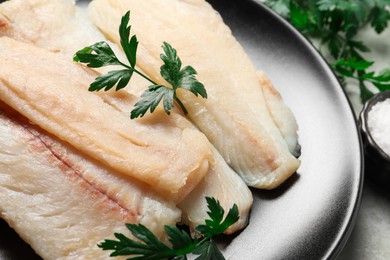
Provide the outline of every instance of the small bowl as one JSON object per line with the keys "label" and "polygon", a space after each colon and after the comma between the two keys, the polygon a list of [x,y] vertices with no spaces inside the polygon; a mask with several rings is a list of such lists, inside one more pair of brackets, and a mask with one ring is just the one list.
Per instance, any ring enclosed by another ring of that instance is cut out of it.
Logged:
{"label": "small bowl", "polygon": [[371,99],[366,102],[360,114],[359,121],[363,144],[365,155],[365,170],[367,177],[372,179],[376,183],[380,186],[387,190],[390,190],[390,156],[385,153],[382,149],[375,141],[372,136],[368,127],[368,115],[373,106],[379,102],[383,101],[390,98],[390,91],[385,91],[374,95]]}

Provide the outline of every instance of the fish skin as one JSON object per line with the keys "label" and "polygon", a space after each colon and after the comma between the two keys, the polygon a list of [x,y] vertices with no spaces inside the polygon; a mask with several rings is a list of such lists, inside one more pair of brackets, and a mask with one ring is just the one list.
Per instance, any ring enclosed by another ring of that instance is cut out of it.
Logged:
{"label": "fish skin", "polygon": [[[38,5],[36,0],[14,0],[5,4],[0,5],[0,13],[9,17],[13,14],[8,31],[0,30],[0,34],[7,36],[18,35],[17,39],[37,46],[63,54],[65,59],[70,59],[76,50],[100,41],[106,40],[93,24],[86,19],[85,14],[77,8],[69,8],[74,5],[73,1],[55,0],[40,0]],[[225,162],[216,149],[212,149],[213,156],[210,160],[210,165],[208,173],[190,194],[178,205],[183,213],[182,221],[193,228],[200,224],[204,224],[204,220],[208,218],[206,201],[204,197],[208,196],[218,199],[222,207],[228,209],[235,203],[238,207],[240,217],[239,221],[224,233],[232,233],[243,228],[247,225],[253,200],[252,194],[246,185]],[[146,81],[137,75],[133,75],[129,85],[120,91],[96,92],[104,101],[124,114],[128,114],[146,87]],[[141,118],[135,119],[140,123],[157,129],[161,132],[170,131],[167,125],[176,126],[183,128],[196,128],[175,108],[169,117],[159,106],[153,114],[148,114]],[[36,17],[36,26],[29,26],[30,33],[34,35],[37,40],[33,41],[26,36],[24,24],[29,22],[18,17],[32,16],[35,12],[48,13],[47,15]],[[39,24],[54,24],[59,19],[68,21],[66,33],[62,28],[62,33],[58,34],[53,27],[47,25],[43,31]],[[98,68],[97,71],[104,73],[110,70]],[[68,10],[65,12],[48,11],[53,10]],[[122,55],[121,51],[115,50],[118,56]],[[16,13],[13,11],[23,9],[23,12]]]}
{"label": "fish skin", "polygon": [[25,119],[4,104],[0,102],[0,197],[0,215],[39,255],[45,259],[107,259],[110,253],[95,246],[105,239],[114,239],[113,233],[118,232],[128,235],[129,231],[125,227],[124,223],[140,223],[146,226],[160,238],[164,240],[163,225],[175,225],[180,219],[181,212],[173,204],[166,201],[151,191],[149,187],[112,170],[78,152],[72,147],[31,124]]}
{"label": "fish skin", "polygon": [[[291,154],[288,146],[268,109],[256,69],[218,13],[204,0],[193,0],[189,1],[171,0],[162,1],[156,0],[143,1],[129,0],[118,1],[114,0],[93,0],[89,6],[89,13],[92,20],[108,39],[119,44],[119,38],[116,27],[120,22],[120,17],[130,10],[131,16],[132,33],[136,35],[139,41],[138,50],[139,55],[137,62],[141,69],[160,84],[167,84],[158,73],[162,62],[158,59],[163,41],[169,42],[178,52],[183,64],[191,64],[198,72],[197,78],[205,85],[208,95],[206,100],[184,91],[178,91],[178,95],[189,112],[188,116],[218,150],[231,167],[242,177],[249,186],[265,189],[272,189],[277,187],[296,171],[300,165],[300,161]],[[176,15],[166,15],[172,12]]]}
{"label": "fish skin", "polygon": [[88,91],[88,86],[95,78],[89,70],[54,53],[5,37],[0,37],[0,46],[0,99],[47,131],[52,133],[71,144],[79,150],[86,153],[114,169],[148,184],[165,197],[177,202],[185,197],[201,180],[207,172],[211,150],[211,146],[203,134],[193,129],[173,127],[162,136],[158,130],[138,123],[132,120],[106,103],[102,99]]}

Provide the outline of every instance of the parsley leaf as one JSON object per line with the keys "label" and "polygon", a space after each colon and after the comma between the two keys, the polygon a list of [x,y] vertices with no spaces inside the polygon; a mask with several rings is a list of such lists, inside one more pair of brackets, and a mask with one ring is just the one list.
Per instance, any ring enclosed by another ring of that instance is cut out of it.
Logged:
{"label": "parsley leaf", "polygon": [[212,220],[205,220],[205,225],[200,225],[195,229],[202,234],[207,237],[211,237],[222,233],[230,226],[236,222],[237,222],[239,218],[237,205],[235,205],[230,209],[224,221],[223,222],[224,210],[216,199],[207,197],[206,200],[210,211],[206,212]]}
{"label": "parsley leaf", "polygon": [[371,62],[364,60],[357,60],[357,59],[353,57],[345,61],[343,58],[339,59],[335,64],[332,65],[337,69],[339,67],[349,68],[352,70],[351,72],[354,70],[365,70],[369,68],[375,62]]}
{"label": "parsley leaf", "polygon": [[73,58],[74,61],[79,62],[86,63],[88,67],[97,68],[106,66],[111,65],[120,65],[120,62],[111,48],[106,42],[99,42],[87,47],[86,47],[76,53]]}
{"label": "parsley leaf", "polygon": [[354,3],[348,2],[350,1],[340,0],[319,0],[318,2],[317,0],[318,9],[322,11],[333,11],[337,9],[344,10],[348,10],[354,8]]}
{"label": "parsley leaf", "polygon": [[[329,53],[332,55],[327,60],[333,69],[341,83],[345,84],[347,78],[351,78],[357,80],[361,93],[361,101],[364,102],[374,94],[367,85],[375,86],[380,92],[389,89],[390,79],[386,77],[380,77],[381,73],[377,73],[369,70],[374,63],[364,58],[363,54],[370,51],[364,42],[356,40],[355,38],[361,28],[368,25],[379,34],[387,28],[390,17],[390,0],[316,0],[312,1],[306,0],[266,0],[265,3],[270,7],[288,20],[300,31],[310,39],[320,39],[320,45],[318,49],[324,54]],[[325,51],[323,46],[327,46]],[[369,75],[379,75],[374,77]]]}
{"label": "parsley leaf", "polygon": [[174,90],[171,89],[162,85],[151,85],[141,96],[140,100],[136,102],[134,108],[131,112],[131,119],[141,117],[149,110],[152,114],[162,99],[165,112],[169,115],[170,111],[173,106],[174,94]]}
{"label": "parsley leaf", "polygon": [[299,8],[299,6],[294,3],[291,3],[290,8],[291,9],[290,11],[291,23],[297,28],[301,30],[303,30],[308,27],[308,13]]}
{"label": "parsley leaf", "polygon": [[129,25],[130,17],[130,10],[122,18],[119,28],[120,42],[122,48],[127,58],[128,64],[124,63],[117,58],[114,52],[106,42],[99,42],[80,50],[74,55],[73,60],[77,62],[85,63],[89,67],[96,68],[113,65],[118,65],[124,67],[124,69],[111,71],[104,75],[97,77],[94,82],[90,84],[89,91],[111,90],[116,85],[116,91],[126,87],[134,73],[140,75],[152,84],[146,89],[130,114],[131,119],[144,116],[149,110],[152,114],[162,100],[164,110],[168,115],[176,102],[186,115],[187,111],[181,100],[177,97],[176,90],[181,88],[191,92],[196,96],[200,96],[207,99],[207,94],[203,84],[196,79],[196,71],[192,66],[188,66],[181,68],[182,64],[180,59],[177,55],[177,51],[169,44],[164,42],[162,46],[164,53],[160,55],[163,63],[160,69],[161,76],[172,86],[159,85],[136,68],[136,55],[139,43],[135,35],[131,36],[131,26]]}
{"label": "parsley leaf", "polygon": [[193,252],[198,242],[196,238],[193,240],[188,233],[174,226],[165,226],[165,231],[169,238],[169,240],[172,245],[172,249],[176,251],[176,255],[185,255],[190,253]]}
{"label": "parsley leaf", "polygon": [[204,98],[207,98],[207,94],[203,84],[198,81],[195,77],[197,73],[193,67],[189,66],[182,68],[182,64],[180,59],[177,55],[177,51],[168,43],[164,42],[162,47],[164,52],[160,57],[164,63],[160,69],[160,73],[167,82],[171,84],[172,88],[161,85],[152,85],[141,95],[141,99],[135,104],[135,108],[131,112],[131,119],[141,116],[141,117],[148,111],[153,112],[162,99],[165,112],[169,115],[175,100],[185,114],[187,114],[187,110],[177,96],[176,91],[177,89],[182,88],[191,92],[196,96],[200,95]]}
{"label": "parsley leaf", "polygon": [[121,22],[119,28],[120,42],[122,47],[131,66],[131,67],[135,67],[136,63],[136,54],[138,45],[138,41],[136,36],[134,34],[130,39],[130,34],[131,26],[127,26],[130,20],[130,12],[128,12],[122,17]]}
{"label": "parsley leaf", "polygon": [[[131,233],[134,237],[140,240],[140,242],[135,241],[130,239],[122,234],[116,233],[113,235],[119,240],[106,240],[100,244],[97,246],[100,247],[104,250],[114,250],[114,252],[110,254],[110,256],[139,255],[143,257],[143,259],[164,259],[175,256],[172,250],[164,244],[149,230],[141,224],[126,224],[126,226]],[[132,259],[140,259],[140,257],[136,257]]]}
{"label": "parsley leaf", "polygon": [[133,73],[133,71],[129,70],[125,69],[127,70],[117,70],[108,72],[106,75],[102,75],[96,78],[96,80],[92,83],[91,84],[89,88],[89,91],[98,91],[102,89],[106,90],[107,91],[117,84],[116,90],[118,90],[124,88],[128,83]]}
{"label": "parsley leaf", "polygon": [[284,17],[288,17],[290,13],[289,2],[289,0],[266,0],[265,3],[271,8],[279,14]]}
{"label": "parsley leaf", "polygon": [[164,226],[165,232],[172,247],[170,248],[161,241],[149,230],[141,224],[126,224],[126,227],[137,240],[133,240],[120,233],[115,233],[116,240],[105,240],[97,245],[104,250],[113,250],[110,257],[121,256],[133,256],[127,259],[145,259],[156,260],[163,259],[186,260],[186,255],[192,253],[199,256],[195,259],[221,260],[225,259],[219,249],[212,237],[222,234],[227,228],[237,222],[239,218],[237,205],[235,203],[227,215],[223,222],[224,211],[219,202],[215,198],[206,197],[209,210],[208,214],[212,220],[206,220],[205,225],[201,225],[196,228],[200,236],[204,238],[200,240],[196,235],[194,239],[186,232],[174,226]]}
{"label": "parsley leaf", "polygon": [[374,7],[370,13],[371,25],[376,31],[376,32],[381,33],[386,28],[388,24],[388,20],[390,19],[390,15],[388,11],[385,9],[380,8],[378,7]]}
{"label": "parsley leaf", "polygon": [[222,254],[218,248],[215,242],[211,239],[204,242],[197,246],[193,253],[193,254],[198,255],[200,256],[195,259],[197,260],[213,260],[224,259],[223,255]]}
{"label": "parsley leaf", "polygon": [[164,54],[159,55],[165,64],[160,67],[160,72],[163,77],[166,81],[172,85],[174,90],[181,88],[188,90],[197,96],[200,95],[204,98],[207,98],[207,94],[203,84],[198,81],[195,77],[197,73],[195,69],[191,66],[187,66],[181,69],[182,64],[180,59],[177,55],[176,50],[168,43],[164,42],[162,47],[164,51]]}

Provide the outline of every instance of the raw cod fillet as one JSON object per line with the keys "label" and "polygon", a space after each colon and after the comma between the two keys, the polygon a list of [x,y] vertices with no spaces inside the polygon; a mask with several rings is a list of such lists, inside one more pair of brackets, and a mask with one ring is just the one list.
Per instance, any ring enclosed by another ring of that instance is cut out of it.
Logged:
{"label": "raw cod fillet", "polygon": [[271,189],[279,185],[297,170],[301,162],[290,153],[295,153],[297,140],[287,140],[293,145],[288,145],[270,112],[264,97],[263,88],[258,77],[256,70],[242,48],[232,35],[230,29],[225,25],[217,12],[204,0],[150,0],[146,1],[128,0],[93,0],[89,7],[90,16],[92,20],[108,39],[119,44],[119,36],[117,30],[121,17],[130,9],[131,16],[132,33],[136,35],[139,41],[137,64],[151,77],[159,83],[167,84],[158,73],[161,63],[159,56],[162,51],[161,46],[164,41],[170,43],[178,52],[183,64],[192,66],[198,71],[198,78],[205,86],[208,93],[208,99],[197,98],[190,93],[184,92],[178,94],[189,112],[189,117],[214,145],[233,169],[238,172],[248,185],[258,188]]}
{"label": "raw cod fillet", "polygon": [[165,197],[175,201],[183,199],[201,180],[207,172],[211,152],[210,145],[204,135],[194,129],[171,125],[169,129],[162,134],[158,129],[131,120],[125,115],[106,103],[99,97],[88,92],[88,87],[97,75],[70,60],[64,60],[62,55],[57,55],[36,47],[16,41],[6,37],[0,37],[0,99],[44,129],[69,143],[81,151],[122,173],[130,176],[148,184]]}
{"label": "raw cod fillet", "polygon": [[[253,197],[251,192],[246,184],[227,164],[217,150],[213,146],[208,172],[202,180],[186,198],[177,205],[182,211],[182,222],[186,224],[192,229],[201,224],[205,224],[205,219],[209,219],[207,213],[208,209],[205,197],[212,197],[216,198],[227,212],[235,203],[239,210],[240,220],[229,228],[224,234],[231,234],[243,228],[247,225],[253,201]],[[125,91],[113,92],[111,91],[106,94],[102,94],[102,98],[108,103],[116,107],[124,113],[128,113],[134,105],[137,99],[133,99],[134,96],[139,96],[135,93],[140,93],[141,88],[132,81]],[[169,116],[165,114],[164,110],[160,107],[152,114],[138,120],[141,122],[158,127],[163,122],[170,120],[175,120],[177,124],[190,126],[191,123],[185,118],[174,111]]]}
{"label": "raw cod fillet", "polygon": [[76,9],[75,0],[11,0],[0,4],[0,36],[7,36],[16,40],[32,43],[38,46],[45,45],[47,49],[53,52],[62,52],[66,50],[73,54],[81,48],[75,43],[79,43],[84,47],[93,43],[95,39],[101,37],[101,33],[97,31],[90,31],[92,24],[80,9]]}
{"label": "raw cod fillet", "polygon": [[108,259],[109,252],[100,250],[96,244],[101,242],[105,239],[113,239],[113,233],[118,232],[129,235],[129,231],[125,229],[125,223],[141,223],[153,231],[158,237],[163,238],[163,225],[175,225],[180,219],[180,211],[173,204],[168,202],[151,192],[150,188],[124,175],[115,172],[101,164],[85,156],[66,144],[57,140],[30,123],[8,107],[0,102],[0,197],[0,217],[6,220],[37,253],[45,259]]}
{"label": "raw cod fillet", "polygon": [[[248,223],[249,215],[253,202],[253,197],[251,192],[246,184],[227,164],[217,150],[213,146],[212,151],[212,156],[210,159],[208,172],[198,185],[177,206],[182,210],[182,222],[187,225],[192,229],[201,224],[205,224],[205,219],[209,219],[207,213],[208,209],[205,197],[212,197],[216,198],[227,212],[235,203],[239,210],[240,218],[238,222],[231,226],[226,230],[225,234],[231,234],[245,227]],[[105,101],[124,113],[128,113],[132,108],[137,100],[133,98],[140,95],[135,94],[141,92],[139,85],[132,84],[138,81],[130,83],[126,90],[117,92],[109,92],[101,95]],[[191,124],[187,119],[173,111],[169,116],[165,114],[164,110],[160,107],[152,114],[138,120],[141,122],[159,128],[162,123],[168,120],[173,120],[179,125],[186,125],[191,128]],[[160,131],[164,131],[164,127],[162,127]]]}
{"label": "raw cod fillet", "polygon": [[[72,0],[13,0],[0,5],[0,17],[8,17],[0,31],[0,35],[12,36],[27,43],[63,54],[65,59],[71,60],[74,52],[93,43],[105,40],[103,36],[92,23],[85,18],[83,13],[75,6]],[[239,209],[240,219],[237,223],[229,228],[226,233],[232,233],[246,226],[253,201],[252,194],[246,185],[226,163],[214,148],[213,155],[210,159],[210,166],[207,174],[188,196],[178,205],[183,212],[182,221],[193,228],[200,224],[204,224],[204,220],[208,218],[205,196],[213,197],[219,200],[223,208],[229,209],[235,202]],[[127,115],[148,84],[143,78],[133,75],[130,85],[126,88],[118,92],[113,91],[105,92],[93,92],[102,98],[108,104]],[[152,126],[162,132],[169,131],[166,125],[169,121],[173,125],[180,125],[184,127],[193,128],[192,124],[184,117],[173,111],[170,116],[165,115],[162,109],[158,108],[155,112],[137,120],[143,124]],[[58,20],[71,21],[63,26],[60,33],[51,25],[56,24]],[[31,21],[22,17],[33,17],[35,13],[46,14],[35,17],[35,26],[31,26]],[[100,71],[106,73],[111,67]],[[34,35],[34,39],[27,37],[29,34]],[[117,55],[122,54],[117,50]],[[29,31],[25,32],[28,26]],[[14,10],[24,10],[16,12]]]}
{"label": "raw cod fillet", "polygon": [[274,121],[281,133],[288,146],[290,151],[294,156],[299,157],[300,155],[301,148],[298,142],[298,126],[294,116],[291,110],[287,107],[282,98],[280,94],[266,75],[262,72],[258,72],[258,76],[260,81],[268,110]]}
{"label": "raw cod fillet", "polygon": [[[212,156],[210,159],[208,172],[198,185],[177,206],[182,210],[182,222],[187,225],[192,229],[201,224],[204,224],[205,220],[210,218],[207,214],[208,209],[205,197],[213,197],[217,199],[223,208],[227,210],[232,207],[234,203],[238,206],[240,218],[238,222],[231,226],[224,234],[231,234],[245,227],[248,223],[249,215],[253,202],[253,197],[251,192],[246,184],[227,164],[217,150],[213,146],[212,151]],[[132,108],[137,100],[132,93],[139,93],[140,88],[131,83],[125,91],[111,92],[102,94],[102,98],[108,103],[114,106],[124,113],[128,113]],[[161,124],[167,120],[175,120],[177,124],[190,126],[191,123],[182,116],[173,111],[168,117],[161,107],[152,114],[138,120],[141,122],[159,128]],[[160,128],[162,132],[165,129]]]}
{"label": "raw cod fillet", "polygon": [[209,219],[209,216],[206,214],[208,210],[204,197],[213,197],[217,199],[225,210],[226,214],[235,202],[239,210],[239,214],[240,218],[238,222],[228,228],[224,233],[227,234],[231,234],[243,228],[248,224],[249,214],[252,206],[253,200],[252,194],[245,183],[227,164],[217,150],[213,148],[214,159],[210,164],[210,168],[209,172],[203,180],[198,185],[178,206],[183,211],[182,221],[192,228],[205,223],[205,219]]}

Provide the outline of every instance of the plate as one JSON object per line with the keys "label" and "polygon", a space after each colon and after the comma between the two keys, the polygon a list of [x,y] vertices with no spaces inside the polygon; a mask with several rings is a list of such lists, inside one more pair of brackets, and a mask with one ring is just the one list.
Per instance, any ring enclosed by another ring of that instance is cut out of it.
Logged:
{"label": "plate", "polygon": [[[323,59],[303,36],[282,19],[256,0],[208,0],[217,9],[258,68],[264,71],[274,83],[288,105],[296,116],[299,126],[300,143],[302,147],[301,166],[296,174],[277,190],[269,191],[253,191],[255,201],[251,214],[249,226],[238,235],[228,241],[221,241],[224,255],[228,259],[328,259],[335,258],[344,245],[352,231],[360,201],[363,180],[361,143],[355,118],[347,98],[331,70]],[[33,252],[4,222],[0,222],[0,259],[40,259],[33,256]]]}

